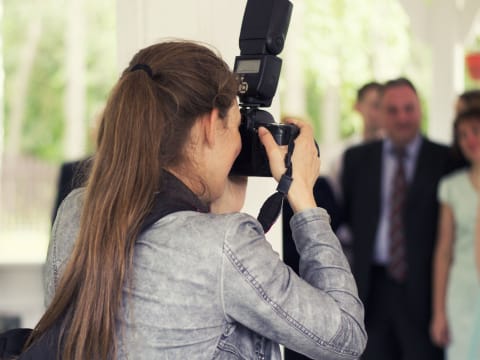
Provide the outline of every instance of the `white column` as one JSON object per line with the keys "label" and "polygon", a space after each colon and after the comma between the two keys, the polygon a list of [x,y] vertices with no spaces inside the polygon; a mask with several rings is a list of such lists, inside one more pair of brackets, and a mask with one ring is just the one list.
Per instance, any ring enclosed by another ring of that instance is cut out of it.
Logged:
{"label": "white column", "polygon": [[218,49],[227,63],[232,66],[235,56],[239,54],[238,39],[246,0],[181,0],[169,1],[147,0],[117,0],[117,8],[118,54],[120,70],[124,68],[136,51],[143,47],[169,38],[184,39],[206,42]]}
{"label": "white column", "polygon": [[318,100],[322,103],[321,109],[323,121],[322,125],[323,134],[323,138],[320,145],[321,157],[321,175],[330,175],[337,162],[339,157],[343,150],[344,145],[340,140],[340,104],[341,106],[340,90],[338,85],[331,82],[327,86],[323,98]]}
{"label": "white column", "polygon": [[[456,72],[455,56],[455,52],[457,40],[457,17],[451,15],[456,13],[454,2],[448,1],[442,1],[441,6],[435,6],[430,14],[431,19],[431,30],[430,35],[432,50],[432,75],[431,92],[429,100],[429,125],[428,130],[429,136],[433,139],[447,143],[451,142],[452,136],[451,125],[454,114],[454,104],[457,93],[462,89],[455,89],[456,82],[455,77],[460,75]],[[446,28],[452,29],[450,31],[439,31]]]}
{"label": "white column", "polygon": [[285,115],[292,116],[297,116],[304,119],[306,113],[306,100],[304,74],[304,66],[303,62],[301,44],[305,30],[303,18],[304,10],[304,0],[295,1],[290,23],[283,52],[279,56],[283,59],[282,70],[282,81],[280,84],[282,111]]}

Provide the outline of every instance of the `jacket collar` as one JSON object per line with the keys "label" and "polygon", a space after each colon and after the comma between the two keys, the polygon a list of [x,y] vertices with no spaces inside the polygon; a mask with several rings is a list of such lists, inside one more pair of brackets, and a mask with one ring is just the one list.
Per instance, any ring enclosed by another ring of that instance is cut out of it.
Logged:
{"label": "jacket collar", "polygon": [[184,183],[168,171],[164,170],[162,173],[162,183],[161,190],[155,194],[154,204],[151,210],[145,218],[141,228],[140,233],[144,232],[146,230],[161,218],[171,213],[181,211],[194,211],[204,213],[209,213],[209,207],[202,202]]}

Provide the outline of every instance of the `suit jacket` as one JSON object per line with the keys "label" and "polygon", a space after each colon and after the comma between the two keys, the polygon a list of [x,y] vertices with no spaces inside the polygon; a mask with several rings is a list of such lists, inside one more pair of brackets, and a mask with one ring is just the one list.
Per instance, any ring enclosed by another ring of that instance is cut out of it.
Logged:
{"label": "suit jacket", "polygon": [[[437,198],[437,185],[440,178],[452,169],[451,153],[448,147],[434,143],[423,137],[413,176],[408,188],[404,218],[406,242],[406,252],[408,271],[405,283],[408,303],[413,321],[420,321],[427,326],[430,320],[431,304],[432,259],[437,230],[438,203]],[[360,297],[367,308],[376,235],[380,217],[381,189],[382,139],[347,149],[344,159],[342,181],[344,200],[344,217],[351,230],[353,239],[353,259],[352,270],[357,282]]]}
{"label": "suit jacket", "polygon": [[[340,216],[339,206],[335,198],[333,190],[327,178],[321,176],[317,179],[313,190],[314,196],[317,206],[325,209],[328,213],[330,217],[332,230],[335,232],[339,226]],[[293,215],[293,211],[290,206],[287,199],[284,200],[282,212],[283,254],[283,260],[288,265],[299,275],[299,255],[292,237],[290,225],[290,220]]]}
{"label": "suit jacket", "polygon": [[71,191],[83,185],[87,179],[93,160],[90,156],[80,160],[70,162],[66,162],[61,165],[57,186],[57,192],[52,214],[52,223],[53,225],[60,204]]}

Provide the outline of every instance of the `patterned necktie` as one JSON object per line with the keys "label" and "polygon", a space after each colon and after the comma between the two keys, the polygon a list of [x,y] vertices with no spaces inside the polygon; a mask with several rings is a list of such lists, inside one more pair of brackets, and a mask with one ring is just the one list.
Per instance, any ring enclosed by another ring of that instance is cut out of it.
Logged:
{"label": "patterned necktie", "polygon": [[406,244],[403,219],[404,209],[404,205],[406,196],[407,184],[404,165],[405,149],[399,148],[394,151],[396,159],[396,169],[392,181],[391,197],[390,220],[390,227],[389,231],[390,239],[390,247],[389,249],[390,261],[387,268],[389,273],[392,278],[399,282],[403,282],[407,271],[406,256]]}

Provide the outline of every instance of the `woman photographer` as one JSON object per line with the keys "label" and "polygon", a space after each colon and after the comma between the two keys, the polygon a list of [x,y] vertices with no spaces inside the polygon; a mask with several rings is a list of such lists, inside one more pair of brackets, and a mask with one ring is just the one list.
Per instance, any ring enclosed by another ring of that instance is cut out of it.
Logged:
{"label": "woman photographer", "polygon": [[[226,64],[207,47],[192,42],[174,41],[149,46],[136,54],[112,91],[99,128],[97,151],[86,187],[73,191],[61,205],[54,225],[47,262],[46,279],[48,308],[36,327],[22,358],[27,359],[41,349],[50,348],[64,359],[280,359],[279,342],[316,359],[353,359],[359,357],[366,343],[366,335],[363,324],[363,306],[358,298],[355,283],[337,239],[330,228],[328,213],[315,206],[312,189],[319,172],[319,161],[310,125],[294,122],[300,129],[292,159],[294,177],[287,197],[295,213],[291,223],[294,239],[301,257],[301,278],[285,265],[267,241],[259,221],[239,211],[245,198],[246,178],[229,178],[230,169],[241,148],[239,131],[240,115],[236,99],[237,82]],[[272,173],[277,182],[285,171],[284,161],[285,149],[277,145],[269,132],[261,127],[258,134],[267,151]]]}

